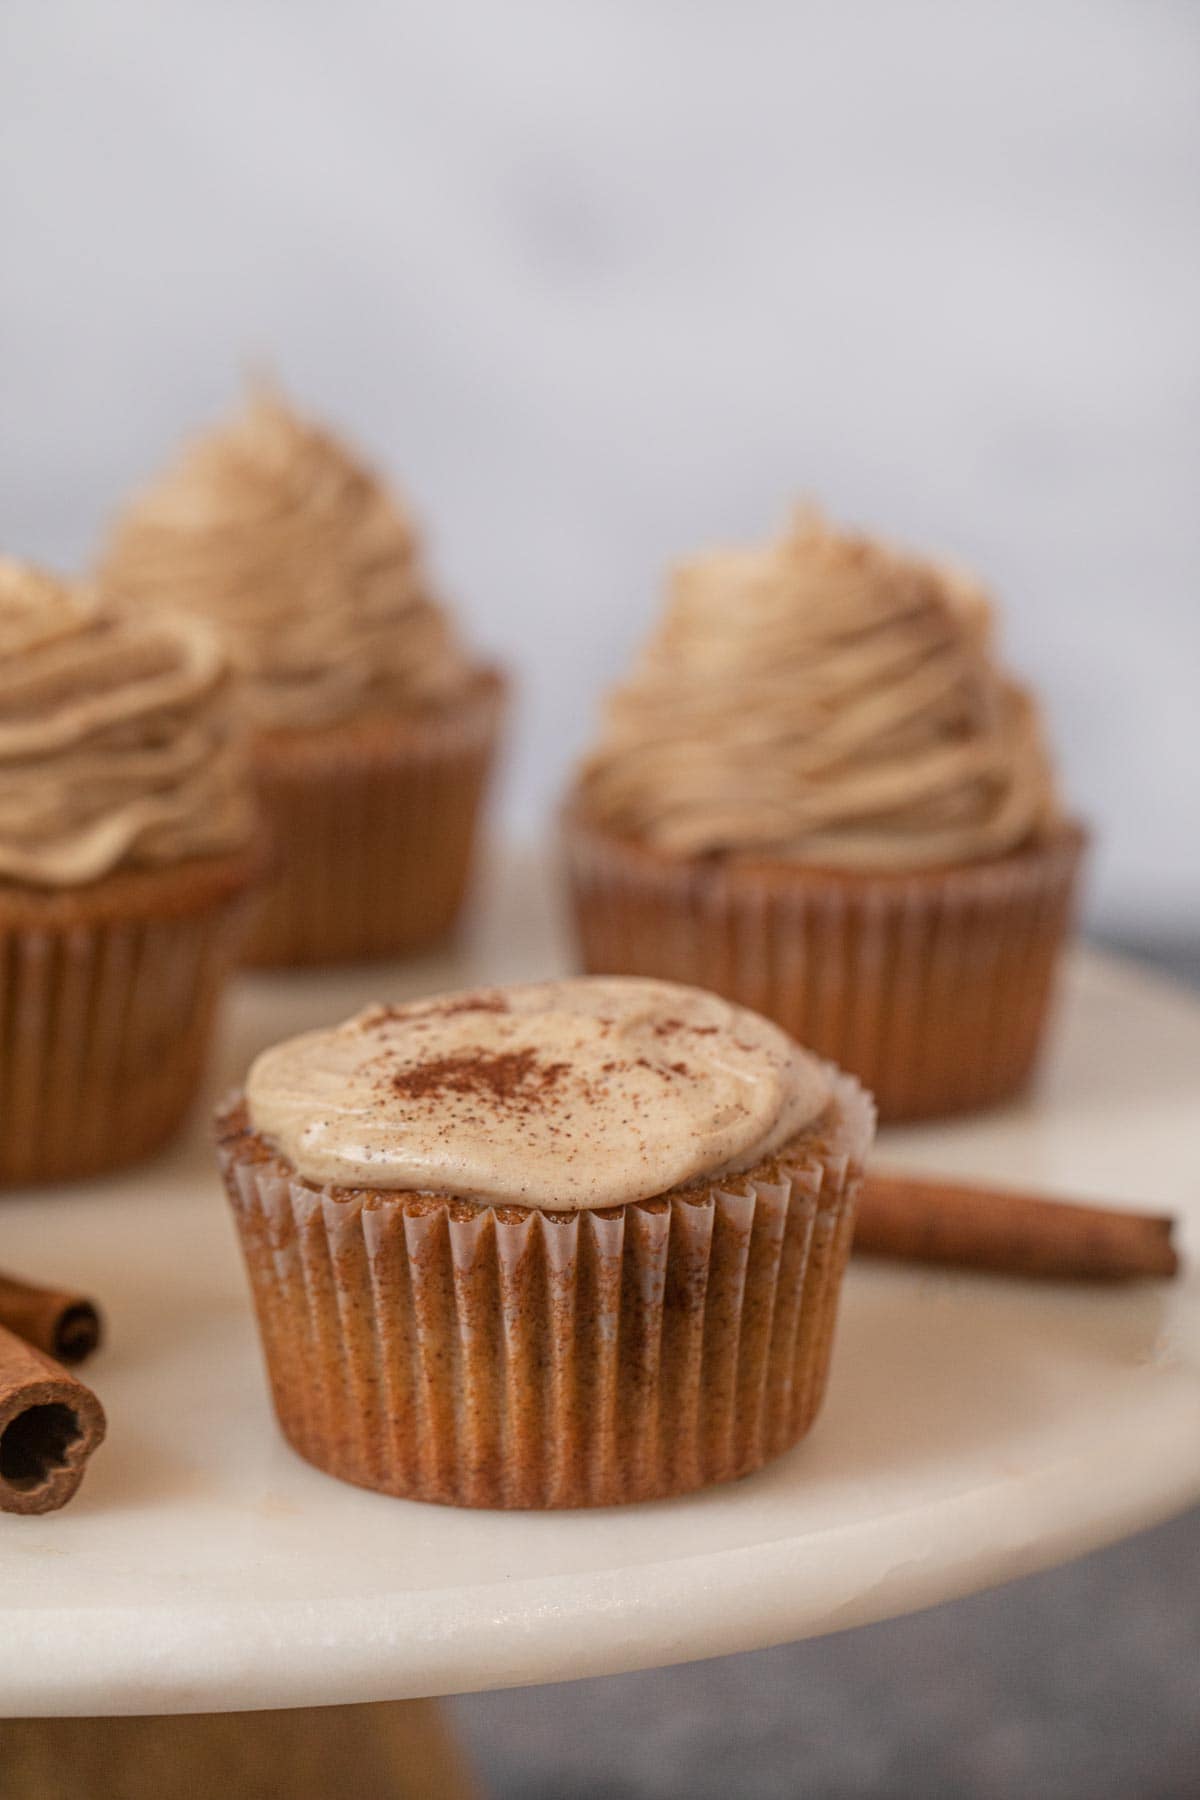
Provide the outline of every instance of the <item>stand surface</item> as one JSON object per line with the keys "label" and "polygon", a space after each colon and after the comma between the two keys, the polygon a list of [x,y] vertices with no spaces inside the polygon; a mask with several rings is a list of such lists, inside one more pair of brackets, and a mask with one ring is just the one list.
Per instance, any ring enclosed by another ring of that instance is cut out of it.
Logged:
{"label": "stand surface", "polygon": [[[109,1411],[109,1436],[74,1503],[56,1516],[0,1519],[0,1716],[236,1711],[408,1697],[598,1674],[757,1647],[875,1621],[1046,1566],[1159,1520],[1200,1497],[1200,1276],[1116,1292],[855,1263],[848,1279],[828,1403],[811,1438],[749,1480],[678,1501],[597,1512],[491,1515],[402,1502],[347,1488],[303,1464],[281,1441],[270,1415],[245,1285],[201,1116],[168,1156],[104,1183],[6,1197],[0,1205],[0,1264],[95,1292],[107,1311],[110,1341],[87,1371]],[[1056,1039],[1035,1097],[974,1121],[885,1133],[881,1149],[894,1164],[1180,1211],[1185,1255],[1200,1254],[1200,1004],[1128,967],[1082,953],[1070,966]],[[282,1035],[340,1018],[372,998],[554,973],[568,964],[536,867],[508,859],[489,871],[490,904],[457,952],[400,967],[242,978],[229,1004],[212,1093],[237,1080],[256,1050]]]}

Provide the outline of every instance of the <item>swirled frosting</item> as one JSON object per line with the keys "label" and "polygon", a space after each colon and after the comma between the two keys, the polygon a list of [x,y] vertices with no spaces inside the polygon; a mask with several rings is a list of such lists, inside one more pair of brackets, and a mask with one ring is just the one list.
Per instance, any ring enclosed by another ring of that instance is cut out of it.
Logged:
{"label": "swirled frosting", "polygon": [[334,723],[377,709],[413,709],[440,705],[460,695],[476,675],[443,608],[432,598],[412,524],[371,472],[333,434],[299,417],[273,393],[253,392],[241,414],[224,427],[197,438],[174,466],[132,503],[116,527],[100,575],[105,591],[142,603],[180,608],[215,620],[226,639],[250,717],[259,728],[306,728]]}
{"label": "swirled frosting", "polygon": [[828,1106],[832,1092],[824,1068],[769,1021],[710,993],[662,981],[599,977],[561,980],[372,1007],[334,1030],[310,1032],[267,1051],[252,1065],[245,1088],[249,1120],[308,1180],[336,1185],[422,1191],[556,1210],[587,1210],[647,1198],[693,1180],[748,1168],[797,1134]]}
{"label": "swirled frosting", "polygon": [[666,616],[630,679],[611,696],[600,744],[581,772],[580,793],[590,815],[669,854],[744,853],[833,867],[887,870],[957,863],[998,856],[1034,838],[1056,817],[1052,774],[1033,701],[992,660],[990,604],[973,581],[862,536],[835,533],[818,514],[803,511],[784,540],[768,548],[717,552],[683,564],[675,574]]}
{"label": "swirled frosting", "polygon": [[61,889],[88,883],[121,868],[229,852],[246,843],[254,826],[239,742],[231,715],[228,666],[215,634],[200,621],[165,613],[129,613],[101,604],[92,595],[21,563],[0,558],[0,879]]}

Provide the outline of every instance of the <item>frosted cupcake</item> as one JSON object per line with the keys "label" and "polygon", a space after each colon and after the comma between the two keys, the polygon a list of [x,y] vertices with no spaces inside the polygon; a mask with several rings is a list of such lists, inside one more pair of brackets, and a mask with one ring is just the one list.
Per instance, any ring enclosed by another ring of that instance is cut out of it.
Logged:
{"label": "frosted cupcake", "polygon": [[706,993],[658,981],[582,978],[374,1007],[335,1030],[309,1033],[264,1053],[218,1119],[219,1158],[242,1238],[278,1418],[293,1447],[331,1475],[392,1494],[476,1507],[572,1507],[662,1497],[745,1474],[797,1442],[821,1405],[861,1169],[873,1129],[872,1105],[855,1083],[801,1050],[771,1023]]}
{"label": "frosted cupcake", "polygon": [[1062,814],[1034,700],[994,662],[988,600],[971,580],[801,514],[785,540],[761,550],[714,552],[677,569],[665,618],[628,682],[611,697],[600,742],[580,772],[566,809],[566,852],[579,939],[587,969],[657,975],[703,984],[765,1013],[872,1089],[884,1118],[914,1117],[982,1106],[1017,1092],[1029,1078],[1042,1037],[1055,966],[1067,929],[1084,834]]}
{"label": "frosted cupcake", "polygon": [[244,926],[247,894],[262,868],[246,767],[232,709],[229,668],[214,632],[197,621],[162,613],[124,613],[21,563],[0,559],[0,989],[0,1184],[14,1184],[90,1174],[134,1160],[163,1143],[179,1123],[195,1093],[210,1037],[214,1006]]}
{"label": "frosted cupcake", "polygon": [[481,802],[497,739],[502,701],[501,677],[467,653],[431,587],[412,526],[397,503],[342,443],[268,393],[256,393],[236,420],[192,443],[176,466],[132,502],[115,530],[101,573],[106,590],[134,603],[184,608],[219,625],[238,673],[259,793],[275,842],[278,875],[251,935],[250,960],[278,964],[331,961],[406,952],[434,943],[452,928],[463,901]]}

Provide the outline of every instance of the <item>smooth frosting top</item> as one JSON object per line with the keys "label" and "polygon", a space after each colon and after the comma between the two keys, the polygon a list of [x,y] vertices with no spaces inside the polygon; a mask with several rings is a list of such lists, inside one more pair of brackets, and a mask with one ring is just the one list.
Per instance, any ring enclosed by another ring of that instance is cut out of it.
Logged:
{"label": "smooth frosting top", "polygon": [[824,1068],[771,1022],[708,992],[654,979],[584,977],[422,999],[405,1005],[372,1007],[335,1029],[310,1032],[264,1052],[250,1069],[245,1096],[250,1124],[282,1152],[302,1176],[317,1183],[430,1192],[556,1211],[594,1209],[652,1197],[689,1181],[746,1168],[777,1149],[826,1109],[832,1092]]}
{"label": "smooth frosting top", "polygon": [[131,613],[101,604],[90,594],[20,562],[0,558],[0,880],[67,888],[92,881],[123,867],[160,864],[231,851],[246,843],[254,826],[240,739],[231,713],[229,668],[214,632],[200,621],[165,613]]}
{"label": "smooth frosting top", "polygon": [[887,870],[966,862],[1002,854],[1037,836],[1056,816],[1052,773],[1033,700],[992,660],[990,607],[984,593],[965,577],[862,536],[837,533],[818,514],[803,510],[782,542],[762,549],[721,551],[684,563],[675,574],[666,616],[627,683],[612,694],[600,743],[581,773],[580,792],[593,817],[670,854],[757,853],[821,866]]}
{"label": "smooth frosting top", "polygon": [[243,700],[254,723],[263,729],[320,727],[373,710],[437,706],[459,696],[473,681],[477,668],[465,655],[446,612],[431,594],[413,526],[375,476],[334,435],[297,415],[273,392],[255,391],[238,418],[192,441],[174,467],[134,500],[117,526],[100,574],[105,591],[146,604],[174,606],[209,617],[221,627],[242,680]]}

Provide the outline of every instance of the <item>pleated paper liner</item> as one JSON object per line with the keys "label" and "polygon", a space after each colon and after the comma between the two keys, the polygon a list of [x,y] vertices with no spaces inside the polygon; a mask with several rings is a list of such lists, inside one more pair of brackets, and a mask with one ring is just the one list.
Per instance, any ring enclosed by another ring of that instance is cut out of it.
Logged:
{"label": "pleated paper liner", "polygon": [[258,795],[274,841],[278,870],[251,928],[245,960],[264,966],[335,962],[400,954],[433,944],[450,933],[463,903],[481,804],[499,733],[505,688],[499,673],[488,671],[463,701],[436,713],[399,718],[377,715],[311,732],[266,733],[254,747]]}
{"label": "pleated paper liner", "polygon": [[1059,955],[1068,936],[1086,836],[1078,825],[1065,825],[1052,839],[995,861],[961,868],[878,875],[812,870],[796,865],[671,858],[602,829],[572,807],[564,818],[565,862],[582,965],[589,972],[655,976],[706,987],[774,1019],[802,1043],[853,1073],[874,1095],[883,1120],[950,1114],[994,1104],[1023,1089],[1033,1072],[1046,1025]]}
{"label": "pleated paper liner", "polygon": [[549,1213],[398,1193],[321,1189],[300,1179],[250,1131],[236,1099],[218,1121],[220,1162],[242,1238],[277,1416],[298,1453],[335,1477],[395,1495],[474,1507],[559,1509],[671,1496],[746,1474],[793,1445],[811,1426],[822,1400],[862,1165],[873,1130],[873,1108],[857,1084],[838,1076],[831,1122],[794,1140],[785,1154],[740,1177],[601,1212]]}
{"label": "pleated paper liner", "polygon": [[175,1132],[196,1094],[210,1041],[216,1002],[239,949],[250,892],[262,876],[263,852],[258,848],[224,858],[198,859],[169,868],[116,874],[84,888],[54,892],[0,886],[0,1186],[85,1177],[130,1163],[156,1149]]}

